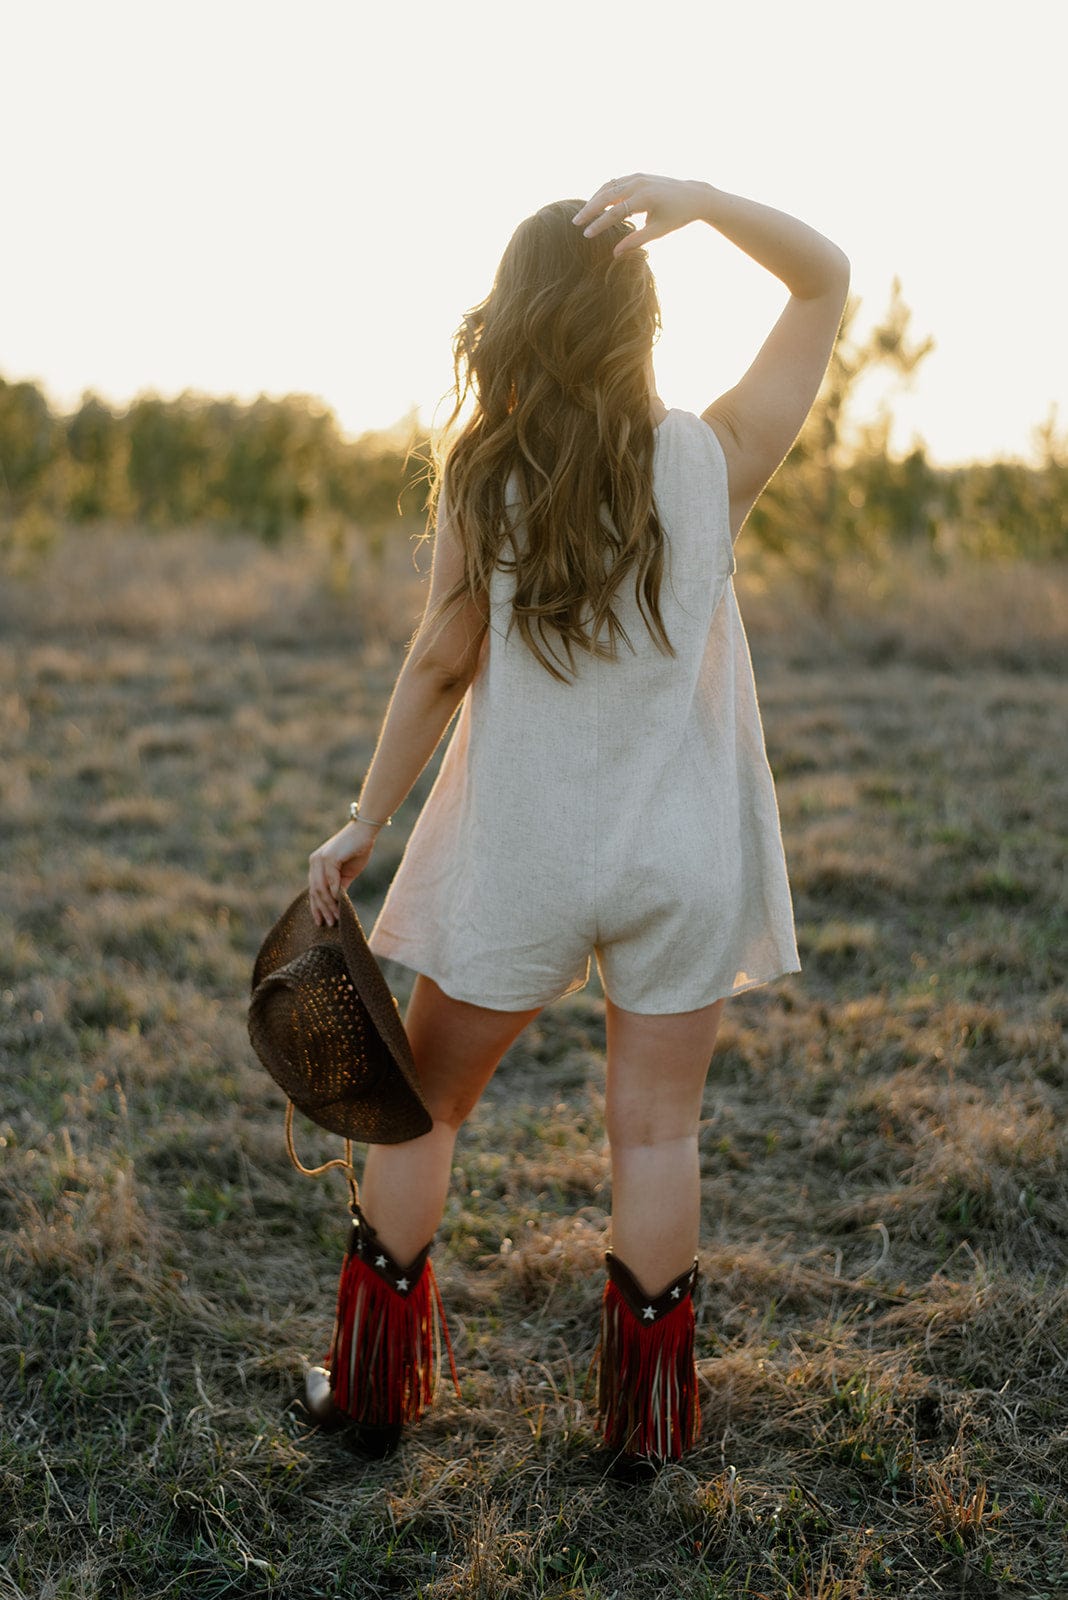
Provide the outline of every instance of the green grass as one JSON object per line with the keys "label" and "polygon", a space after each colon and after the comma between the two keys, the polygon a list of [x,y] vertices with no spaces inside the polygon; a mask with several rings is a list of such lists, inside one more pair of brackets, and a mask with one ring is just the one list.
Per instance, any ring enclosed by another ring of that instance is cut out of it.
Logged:
{"label": "green grass", "polygon": [[[611,1198],[603,1128],[604,1007],[596,984],[543,1013],[505,1060],[458,1144],[454,1187],[434,1254],[461,1375],[462,1399],[447,1385],[393,1463],[361,1465],[338,1439],[306,1433],[285,1406],[305,1363],[325,1354],[348,1215],[342,1178],[301,1179],[285,1157],[281,1096],[257,1063],[244,1030],[248,982],[258,941],[305,879],[307,852],[336,825],[362,770],[419,599],[405,548],[338,593],[314,552],[203,538],[77,535],[0,592],[0,843],[0,1036],[5,1092],[0,1118],[1,1598],[363,1596],[856,1600],[856,1596],[1062,1596],[1068,1592],[1068,1516],[1063,1495],[1068,1346],[1063,833],[1063,573],[1004,570],[993,578],[903,576],[876,616],[848,573],[843,621],[832,635],[806,622],[787,579],[740,560],[739,582],[780,799],[804,971],[728,1005],[705,1099],[698,1349],[704,1429],[699,1449],[650,1488],[627,1492],[596,1477],[587,1399]],[[353,898],[369,926],[432,774],[426,774]],[[338,1154],[338,1142],[300,1122],[303,1159]]]}

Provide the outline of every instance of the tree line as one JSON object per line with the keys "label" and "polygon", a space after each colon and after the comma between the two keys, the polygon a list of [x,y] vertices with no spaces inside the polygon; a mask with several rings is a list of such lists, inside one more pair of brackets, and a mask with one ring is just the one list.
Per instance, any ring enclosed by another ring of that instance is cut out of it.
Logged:
{"label": "tree line", "polygon": [[71,415],[56,415],[39,386],[31,382],[8,383],[0,376],[0,526],[10,527],[34,513],[77,525],[106,521],[141,525],[148,530],[199,524],[252,531],[271,543],[327,510],[359,523],[377,526],[398,517],[398,498],[408,513],[419,510],[420,498],[413,485],[405,490],[405,448],[397,433],[372,433],[351,441],[343,435],[331,411],[309,396],[293,395],[244,403],[186,392],[173,399],[141,394],[125,408],[113,409],[90,391]]}
{"label": "tree line", "polygon": [[[270,543],[325,519],[331,527],[356,526],[376,549],[397,518],[417,519],[423,510],[428,441],[400,428],[348,438],[324,404],[301,394],[242,402],[186,392],[173,399],[142,393],[124,408],[113,408],[89,391],[71,414],[57,414],[38,384],[0,380],[0,549],[47,541],[60,524],[129,523],[149,530],[196,525],[251,531]],[[835,557],[859,553],[875,561],[904,545],[938,560],[955,556],[1048,558],[1065,555],[1068,520],[1068,445],[1051,418],[1036,431],[1036,463],[1007,460],[948,468],[934,466],[921,446],[898,458],[888,451],[889,413],[862,430],[852,427],[850,409],[859,380],[878,367],[895,380],[910,381],[933,346],[910,335],[910,316],[897,284],[882,321],[861,341],[854,332],[858,302],[851,300],[821,394],[797,442],[750,518],[750,535],[769,551],[780,551],[803,576],[818,607],[830,607]]]}

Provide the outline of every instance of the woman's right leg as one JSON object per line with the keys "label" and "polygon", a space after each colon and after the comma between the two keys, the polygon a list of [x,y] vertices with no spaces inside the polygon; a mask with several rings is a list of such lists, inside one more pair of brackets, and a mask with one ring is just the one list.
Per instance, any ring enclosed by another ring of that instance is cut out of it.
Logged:
{"label": "woman's right leg", "polygon": [[651,1296],[655,1295],[691,1266],[698,1244],[700,1188],[697,1138],[703,1091],[725,1002],[722,998],[709,1006],[684,1013],[656,1015],[629,1012],[606,1000],[607,1046],[606,1124],[612,1159],[612,1248]]}
{"label": "woman's right leg", "polygon": [[657,1015],[633,1014],[607,1001],[607,1081],[606,1120],[612,1155],[612,1248],[606,1257],[607,1278],[602,1299],[597,1402],[598,1427],[612,1458],[612,1475],[646,1475],[668,1459],[678,1459],[696,1443],[700,1428],[693,1297],[699,1217],[698,1129],[703,1089],[725,1000],[688,1013]]}

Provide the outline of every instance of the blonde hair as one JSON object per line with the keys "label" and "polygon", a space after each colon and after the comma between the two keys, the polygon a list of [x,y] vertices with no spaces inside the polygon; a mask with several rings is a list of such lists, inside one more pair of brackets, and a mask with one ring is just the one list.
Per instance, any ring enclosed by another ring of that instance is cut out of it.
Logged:
{"label": "blonde hair", "polygon": [[[648,363],[661,312],[644,250],[635,249],[613,258],[612,247],[633,228],[624,220],[589,240],[571,222],[583,201],[566,200],[547,205],[519,225],[502,256],[489,296],[466,314],[453,340],[454,405],[444,429],[446,439],[470,393],[477,400],[474,413],[451,444],[436,451],[430,473],[430,525],[444,487],[448,515],[464,551],[464,577],[442,601],[441,614],[464,596],[486,593],[495,568],[515,574],[513,617],[523,639],[547,671],[564,682],[575,675],[575,650],[615,660],[620,642],[631,643],[612,603],[622,583],[631,573],[640,613],[659,650],[674,655],[659,608],[665,540],[654,502],[652,483],[654,432],[649,406]],[[509,502],[509,484],[514,484],[518,500]]]}

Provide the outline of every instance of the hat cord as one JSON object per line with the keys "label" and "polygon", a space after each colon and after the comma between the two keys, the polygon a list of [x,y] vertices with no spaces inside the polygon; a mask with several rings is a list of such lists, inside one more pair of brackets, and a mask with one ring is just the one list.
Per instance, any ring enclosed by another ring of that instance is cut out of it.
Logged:
{"label": "hat cord", "polygon": [[320,1174],[335,1167],[341,1167],[346,1173],[350,1186],[352,1204],[358,1206],[359,1202],[359,1191],[355,1171],[352,1165],[352,1142],[350,1138],[345,1137],[345,1157],[332,1159],[317,1167],[309,1168],[302,1164],[296,1154],[293,1139],[292,1127],[294,1106],[292,1100],[287,1100],[285,1119],[286,1145],[288,1154],[293,1165],[303,1174],[312,1176]]}

